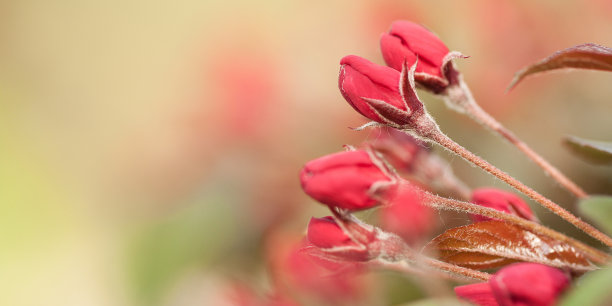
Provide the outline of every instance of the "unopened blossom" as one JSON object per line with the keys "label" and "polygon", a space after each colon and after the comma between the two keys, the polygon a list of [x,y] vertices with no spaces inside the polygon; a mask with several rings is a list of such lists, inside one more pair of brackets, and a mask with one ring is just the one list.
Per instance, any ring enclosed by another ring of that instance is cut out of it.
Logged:
{"label": "unopened blossom", "polygon": [[322,203],[331,207],[336,207],[352,211],[367,209],[379,204],[381,198],[394,192],[396,186],[395,179],[380,161],[371,153],[364,150],[354,150],[327,155],[309,162],[305,165],[300,174],[302,188],[309,196]]}
{"label": "unopened blossom", "polygon": [[358,56],[351,55],[343,58],[340,63],[341,65],[339,76],[339,88],[343,96],[352,107],[364,116],[376,122],[387,124],[393,124],[397,126],[402,126],[410,123],[410,114],[415,109],[409,109],[406,99],[412,97],[402,96],[400,89],[400,73],[394,69],[384,66],[375,64],[365,59]]}
{"label": "unopened blossom", "polygon": [[452,169],[447,161],[431,151],[431,147],[427,145],[424,141],[418,139],[411,135],[393,128],[384,126],[379,128],[377,132],[372,133],[372,139],[369,140],[366,146],[382,154],[385,160],[389,162],[395,170],[411,179],[422,183],[438,194],[445,194],[467,200],[471,197],[471,190],[461,181],[455,176]]}
{"label": "unopened blossom", "polygon": [[408,21],[400,20],[392,23],[391,28],[388,32],[381,35],[380,45],[383,57],[388,66],[400,71],[405,63],[409,66],[417,63],[415,74],[415,80],[417,84],[436,93],[441,92],[448,84],[448,73],[454,73],[452,65],[450,61],[454,55],[450,53],[445,44],[433,33],[421,25]]}
{"label": "unopened blossom", "polygon": [[378,256],[379,249],[377,241],[376,233],[372,227],[367,228],[362,224],[357,224],[353,222],[348,222],[344,223],[344,228],[341,228],[337,222],[331,217],[326,217],[322,218],[311,218],[309,223],[307,236],[310,243],[324,251],[328,252],[335,256],[350,260],[360,261],[372,259]]}
{"label": "unopened blossom", "polygon": [[[369,277],[356,262],[328,260],[316,254],[317,248],[305,238],[275,231],[267,237],[265,246],[267,263],[271,281],[274,286],[274,292],[278,294],[288,296],[295,300],[310,299],[324,305],[350,305],[368,295]],[[265,303],[256,305],[269,305]]]}
{"label": "unopened blossom", "polygon": [[372,133],[374,137],[368,143],[369,146],[376,151],[382,153],[386,160],[398,171],[411,175],[418,161],[419,155],[429,154],[430,148],[422,141],[408,134],[393,128],[381,127],[377,132]]}
{"label": "unopened blossom", "polygon": [[414,64],[418,59],[418,63],[416,69],[416,73],[427,73],[439,77],[443,76],[441,70],[444,58],[450,51],[443,42],[434,34],[423,26],[409,21],[400,20],[392,23],[389,32],[381,35],[380,43],[384,61],[391,67],[400,72],[405,61],[410,65]]}
{"label": "unopened blossom", "polygon": [[541,264],[535,263],[516,263],[503,268],[493,275],[488,282],[461,286],[455,288],[455,292],[457,296],[482,306],[500,305],[501,306],[544,306],[555,305],[561,295],[570,285],[570,279],[565,273],[558,269]]}
{"label": "unopened blossom", "polygon": [[426,239],[432,231],[437,226],[436,217],[433,209],[423,204],[425,200],[423,196],[424,190],[412,185],[403,185],[396,193],[394,197],[390,199],[388,203],[380,209],[381,228],[387,231],[395,233],[411,244],[417,243]]}
{"label": "unopened blossom", "polygon": [[331,217],[325,217],[323,218],[312,218],[309,223],[307,237],[309,242],[316,247],[320,257],[336,261],[360,262],[381,259],[387,261],[395,261],[408,255],[409,249],[405,242],[398,235],[388,232],[384,232],[379,228],[364,223],[354,218],[335,219]]}
{"label": "unopened blossom", "polygon": [[[518,196],[513,193],[499,189],[493,188],[482,188],[472,191],[471,202],[475,204],[518,216],[525,219],[533,221],[538,221],[538,220],[527,203]],[[491,220],[491,218],[478,215],[471,215],[472,220],[475,222],[486,221]]]}

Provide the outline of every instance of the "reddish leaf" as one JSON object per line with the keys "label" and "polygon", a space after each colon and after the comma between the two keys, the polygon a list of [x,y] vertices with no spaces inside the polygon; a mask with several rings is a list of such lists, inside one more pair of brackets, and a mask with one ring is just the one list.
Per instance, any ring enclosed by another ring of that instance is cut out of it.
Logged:
{"label": "reddish leaf", "polygon": [[437,252],[440,260],[461,266],[476,269],[483,269],[500,267],[516,261],[536,262],[556,267],[565,268],[582,272],[596,269],[581,251],[566,243],[558,241],[547,236],[539,235],[516,225],[496,220],[492,220],[450,229],[435,238],[426,246],[426,250]]}
{"label": "reddish leaf", "polygon": [[591,69],[598,70],[612,71],[612,49],[607,47],[591,43],[587,43],[561,50],[554,53],[548,57],[524,68],[516,73],[511,83],[508,88],[509,91],[524,78],[529,75],[556,69],[569,68]]}

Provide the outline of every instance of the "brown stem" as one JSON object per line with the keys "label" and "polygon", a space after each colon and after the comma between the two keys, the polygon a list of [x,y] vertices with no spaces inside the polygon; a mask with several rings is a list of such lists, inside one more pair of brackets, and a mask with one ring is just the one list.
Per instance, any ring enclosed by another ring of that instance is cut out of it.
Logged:
{"label": "brown stem", "polygon": [[457,210],[489,217],[510,222],[518,225],[530,231],[547,236],[559,241],[567,243],[584,252],[587,257],[592,261],[598,264],[605,264],[611,259],[609,255],[585,244],[553,230],[538,223],[527,220],[514,215],[509,214],[493,209],[466,202],[445,198],[429,193],[425,193],[426,198],[423,203],[437,209],[453,210]]}
{"label": "brown stem", "polygon": [[589,196],[586,192],[537,153],[505,127],[481,108],[474,99],[469,89],[462,80],[458,85],[449,87],[446,93],[446,98],[449,100],[448,103],[454,105],[454,108],[466,113],[476,121],[503,137],[521,151],[530,159],[534,162],[555,180],[565,188],[579,198],[585,198]]}
{"label": "brown stem", "polygon": [[583,221],[558,205],[521,182],[461,146],[445,135],[441,131],[437,130],[427,135],[429,139],[469,161],[495,176],[529,197],[559,216],[599,241],[612,248],[612,238],[601,232],[591,225]]}

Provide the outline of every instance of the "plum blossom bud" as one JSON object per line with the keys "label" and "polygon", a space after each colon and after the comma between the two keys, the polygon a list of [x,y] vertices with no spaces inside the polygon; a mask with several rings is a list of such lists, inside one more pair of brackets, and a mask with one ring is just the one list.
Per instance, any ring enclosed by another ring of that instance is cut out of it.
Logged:
{"label": "plum blossom bud", "polygon": [[328,155],[308,162],[301,171],[300,176],[302,188],[309,196],[322,203],[331,207],[336,207],[352,211],[367,209],[378,205],[380,198],[393,193],[397,185],[395,178],[378,158],[371,153],[364,150],[355,150]]}
{"label": "plum blossom bud", "polygon": [[479,305],[522,306],[541,306],[554,305],[560,296],[570,285],[570,279],[566,274],[559,270],[545,265],[534,263],[517,263],[505,267],[500,270],[486,283],[474,284],[456,287],[455,292],[458,297],[468,300]]}
{"label": "plum blossom bud", "polygon": [[502,305],[554,305],[557,299],[570,285],[570,281],[569,277],[558,269],[544,265],[535,263],[517,263],[504,268],[497,272],[489,282],[497,301]]}
{"label": "plum blossom bud", "polygon": [[419,61],[416,68],[416,73],[425,73],[439,77],[443,77],[441,70],[444,58],[449,53],[449,49],[445,45],[437,36],[419,24],[407,21],[400,20],[392,23],[391,28],[388,33],[382,34],[380,44],[385,62],[391,67],[399,71],[401,71],[404,60],[411,65],[417,61],[417,56]]}
{"label": "plum blossom bud", "polygon": [[383,206],[380,211],[381,226],[384,230],[395,233],[404,239],[408,244],[415,244],[422,241],[429,236],[432,231],[437,225],[433,209],[423,204],[424,198],[424,191],[417,187],[412,185],[403,185],[389,201],[388,205]]}
{"label": "plum blossom bud", "polygon": [[457,296],[458,297],[471,302],[476,305],[483,306],[499,306],[491,290],[491,285],[487,282],[454,287],[454,290]]}
{"label": "plum blossom bud", "polygon": [[[527,203],[526,203],[518,196],[510,192],[494,188],[482,188],[473,190],[471,202],[475,204],[518,216],[531,221],[537,222],[538,220]],[[471,215],[472,220],[475,222],[486,221],[491,220],[491,218],[478,215]]]}
{"label": "plum blossom bud", "polygon": [[450,195],[462,199],[468,200],[471,195],[471,190],[460,180],[455,176],[449,163],[432,152],[430,146],[426,143],[404,132],[384,126],[379,128],[379,132],[372,134],[373,138],[367,142],[367,146],[382,154],[385,160],[387,161],[400,173],[427,186],[438,194]]}
{"label": "plum blossom bud", "polygon": [[[276,230],[267,235],[265,242],[265,254],[271,282],[274,286],[274,293],[287,296],[296,301],[302,301],[306,298],[324,305],[351,305],[368,295],[369,276],[364,273],[364,269],[359,262],[340,261],[336,260],[332,261],[320,256],[321,252],[301,235],[297,236],[292,232],[285,232],[281,230]],[[254,305],[273,305],[265,302]]]}
{"label": "plum blossom bud", "polygon": [[402,126],[407,125],[410,121],[410,114],[417,109],[422,108],[422,104],[416,97],[416,95],[411,88],[407,88],[403,91],[410,91],[402,95],[400,88],[400,82],[401,76],[399,72],[389,67],[378,65],[358,56],[351,55],[343,58],[340,63],[341,67],[339,75],[339,88],[343,96],[352,107],[364,116],[376,122],[398,126]]}
{"label": "plum blossom bud", "polygon": [[364,223],[353,217],[343,218],[337,220],[331,217],[325,217],[323,218],[311,218],[308,227],[307,237],[310,243],[317,248],[321,257],[336,261],[340,260],[352,262],[359,262],[372,260],[380,258],[389,261],[396,261],[409,255],[409,251],[408,247],[401,237],[392,233],[383,232],[380,229]]}
{"label": "plum blossom bud", "polygon": [[331,216],[321,218],[311,218],[309,223],[307,236],[309,241],[315,246],[335,256],[350,260],[361,261],[372,259],[378,256],[379,249],[377,246],[377,241],[376,234],[373,228],[366,228],[364,224],[358,224],[354,222],[348,221],[344,223],[345,229],[341,228]]}
{"label": "plum blossom bud", "polygon": [[444,43],[434,34],[419,24],[407,21],[400,20],[392,23],[391,28],[388,33],[381,34],[380,44],[383,57],[388,66],[401,71],[405,61],[408,66],[417,63],[415,74],[415,80],[419,85],[436,93],[440,92],[448,85],[447,72],[455,72],[450,70],[454,70],[450,61],[454,57],[460,56],[457,52],[451,53]]}
{"label": "plum blossom bud", "polygon": [[408,134],[393,128],[381,127],[377,133],[373,133],[374,137],[368,143],[369,146],[376,151],[381,153],[388,162],[397,170],[402,173],[411,174],[413,173],[418,162],[419,156],[429,154],[430,149],[426,144],[426,143]]}

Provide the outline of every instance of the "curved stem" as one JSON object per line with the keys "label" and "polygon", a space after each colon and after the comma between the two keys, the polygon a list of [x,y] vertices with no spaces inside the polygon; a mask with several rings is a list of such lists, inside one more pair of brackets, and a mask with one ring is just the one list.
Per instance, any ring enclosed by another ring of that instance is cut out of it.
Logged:
{"label": "curved stem", "polygon": [[541,156],[532,149],[509,130],[486,112],[476,103],[469,89],[461,79],[459,85],[452,86],[447,89],[446,94],[447,103],[452,105],[452,107],[466,113],[477,122],[495,132],[515,146],[547,173],[552,178],[569,191],[579,198],[585,198],[589,195],[581,188]]}
{"label": "curved stem", "polygon": [[612,238],[601,232],[591,225],[583,221],[558,205],[521,182],[461,146],[438,130],[434,130],[426,137],[434,142],[455,153],[495,176],[529,197],[594,238],[600,241],[609,247],[612,247]]}
{"label": "curved stem", "polygon": [[591,261],[600,264],[606,264],[610,259],[609,255],[585,244],[553,230],[538,223],[527,220],[514,215],[509,214],[493,209],[466,202],[441,197],[427,192],[422,203],[436,209],[452,210],[456,210],[506,221],[520,226],[530,231],[547,236],[559,241],[567,243],[584,252]]}

